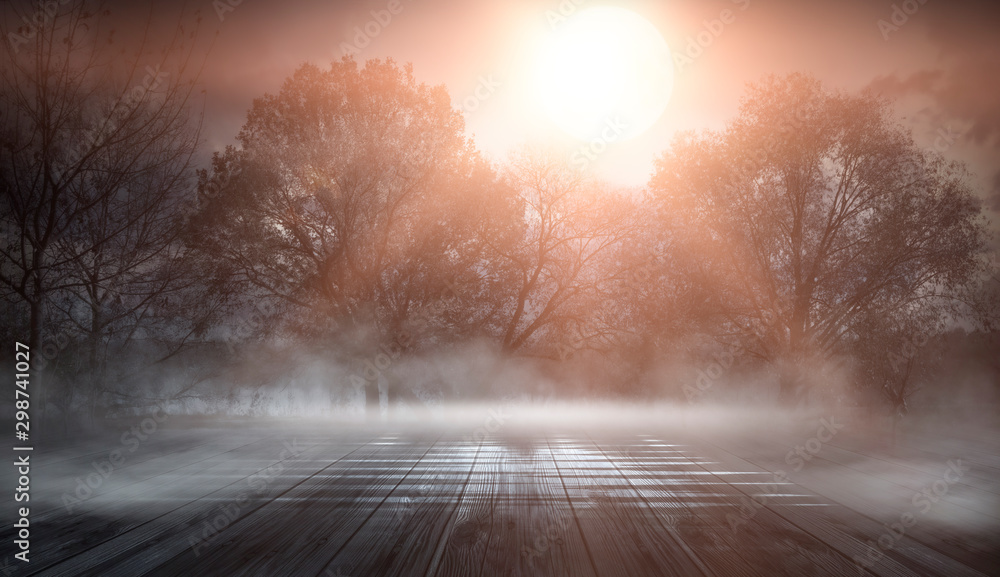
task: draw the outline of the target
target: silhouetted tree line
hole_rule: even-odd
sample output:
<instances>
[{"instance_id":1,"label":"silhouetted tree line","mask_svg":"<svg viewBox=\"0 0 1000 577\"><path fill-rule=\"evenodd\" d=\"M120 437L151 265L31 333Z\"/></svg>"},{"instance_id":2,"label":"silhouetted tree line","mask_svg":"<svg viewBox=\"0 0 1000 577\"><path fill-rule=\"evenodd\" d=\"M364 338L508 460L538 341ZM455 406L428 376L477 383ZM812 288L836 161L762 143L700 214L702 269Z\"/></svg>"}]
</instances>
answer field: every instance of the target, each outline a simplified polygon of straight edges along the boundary
<instances>
[{"instance_id":1,"label":"silhouetted tree line","mask_svg":"<svg viewBox=\"0 0 1000 577\"><path fill-rule=\"evenodd\" d=\"M417 82L410 67L377 60L301 66L276 93L255 99L236 141L198 171L200 113L193 36L180 27L159 61L149 62L145 46L123 57L99 11L74 2L34 28L16 30L26 41L7 45L2 70L0 160L3 235L0 291L8 339L28 339L47 403L65 413L216 394L204 385L248 359L294 351L331 359L360 375L368 404L377 403L380 379L394 397L405 396L408 378L391 363L376 372L367 368L377 356L426 356L471 342L483 342L501 359L518 356L603 367L597 375L614 393L645 394L658 363L674 358L693 364L713 358L773 372L783 401L796 401L825 385L815 367L838 364L858 391L903 413L915 387L935 374L942 335L956 326L983 331L995 346L996 279L987 261L988 235L984 214L963 167L917 146L878 94L832 92L806 74L772 77L750 86L736 117L723 130L681 134L658 160L648 187L621 191L570 167L567 154L527 145L499 164L479 154L446 90ZM259 370L231 381L235 387L262 385L276 373ZM169 385L149 386L163 372L172 375Z\"/></svg>"}]
</instances>

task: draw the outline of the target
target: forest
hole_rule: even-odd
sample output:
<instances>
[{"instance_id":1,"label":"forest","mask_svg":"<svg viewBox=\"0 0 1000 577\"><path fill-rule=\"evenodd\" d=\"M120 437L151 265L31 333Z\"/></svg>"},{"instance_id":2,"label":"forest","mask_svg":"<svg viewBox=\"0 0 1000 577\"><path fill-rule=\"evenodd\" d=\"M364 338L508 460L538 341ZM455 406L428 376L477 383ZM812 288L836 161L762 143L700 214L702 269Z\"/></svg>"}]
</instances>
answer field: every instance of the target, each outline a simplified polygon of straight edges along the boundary
<instances>
[{"instance_id":1,"label":"forest","mask_svg":"<svg viewBox=\"0 0 1000 577\"><path fill-rule=\"evenodd\" d=\"M349 57L297 67L276 92L258 94L229 146L213 152L203 142L204 109L195 32L178 27L170 44L123 53L111 30L82 4L19 30L19 41L6 43L0 84L0 298L5 343L22 342L32 349L37 415L66 425L151 411L224 415L373 414L484 400L603 399L691 403L838 404L903 416L915 406L946 404L959 395L995 395L999 364L997 262L985 211L964 165L917 144L886 96L825 85L807 72L768 76L746 86L739 110L722 128L680 133L660 155L645 187L622 187L600 180L568 152L543 142L526 142L502 160L480 152L448 90L423 83L406 62Z\"/></svg>"}]
</instances>

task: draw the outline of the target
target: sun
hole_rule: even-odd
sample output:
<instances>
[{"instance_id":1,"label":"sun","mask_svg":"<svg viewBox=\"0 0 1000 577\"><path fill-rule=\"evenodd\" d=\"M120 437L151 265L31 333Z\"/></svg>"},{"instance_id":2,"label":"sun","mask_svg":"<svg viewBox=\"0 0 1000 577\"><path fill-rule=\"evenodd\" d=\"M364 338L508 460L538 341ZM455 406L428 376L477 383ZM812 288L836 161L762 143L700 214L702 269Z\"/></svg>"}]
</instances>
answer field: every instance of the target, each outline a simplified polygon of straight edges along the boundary
<instances>
[{"instance_id":1,"label":"sun","mask_svg":"<svg viewBox=\"0 0 1000 577\"><path fill-rule=\"evenodd\" d=\"M669 48L659 31L641 15L625 9L613 7L597 7L584 10L559 23L542 44L535 60L533 83L538 101L548 118L564 131L582 141L597 138L611 123L625 128L619 139L633 138L648 130L663 113L668 103L674 80L673 65Z\"/></svg>"}]
</instances>

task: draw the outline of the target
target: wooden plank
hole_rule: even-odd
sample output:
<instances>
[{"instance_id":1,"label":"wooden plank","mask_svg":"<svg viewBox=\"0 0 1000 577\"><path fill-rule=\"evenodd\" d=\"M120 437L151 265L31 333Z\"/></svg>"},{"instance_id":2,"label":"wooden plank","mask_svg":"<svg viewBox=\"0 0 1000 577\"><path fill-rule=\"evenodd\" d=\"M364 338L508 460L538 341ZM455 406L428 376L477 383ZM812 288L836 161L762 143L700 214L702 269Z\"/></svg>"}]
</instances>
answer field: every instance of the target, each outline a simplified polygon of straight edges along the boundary
<instances>
[{"instance_id":1,"label":"wooden plank","mask_svg":"<svg viewBox=\"0 0 1000 577\"><path fill-rule=\"evenodd\" d=\"M241 496L247 495L250 501L240 508L240 516L237 521L326 465L329 461L349 453L358 447L345 444L333 446L333 455L329 446L318 445L305 450L296 460L284 463L285 470L266 486L268 493L259 495L250 480L253 475L267 474L268 467L274 467L279 460L277 451L265 467L260 467L260 459L248 460L249 468L244 469L235 481L231 476L219 477L218 481L222 486L199 500L186 503L164 515L137 526L60 563L44 574L61 575L79 575L86 571L109 572L113 569L121 574L138 575L177 554L192 549L190 539L201 535L204 524L222 514L218 509L242 501ZM225 540L217 537L213 543Z\"/></svg>"},{"instance_id":2,"label":"wooden plank","mask_svg":"<svg viewBox=\"0 0 1000 577\"><path fill-rule=\"evenodd\" d=\"M182 432L170 431L155 438L151 437L137 445L132 442L123 445L118 438L102 448L71 459L63 459L54 463L41 463L33 459L34 478L33 483L34 493L38 496L36 513L40 514L57 511L64 508L61 496L64 492L72 492L77 488L74 477L79 476L84 479L92 473L100 474L94 464L105 469L110 464L109 455L116 450L121 450L119 465L113 467L114 473L109 477L102 479L95 493L105 493L134 483L143 470L148 473L142 478L154 477L163 466L172 467L171 463L178 463L182 466L201 455L208 456L232 447L234 442L212 435L207 438Z\"/></svg>"},{"instance_id":3,"label":"wooden plank","mask_svg":"<svg viewBox=\"0 0 1000 577\"><path fill-rule=\"evenodd\" d=\"M293 571L299 574L319 574L333 552L344 545L373 513L405 476L405 471L428 450L433 441L410 440L396 449L389 449L376 438L368 441L363 449L319 471L252 511L226 529L221 539L198 556L184 552L157 567L157 573L184 574L203 572L210 574L270 575L276 573Z\"/></svg>"},{"instance_id":4,"label":"wooden plank","mask_svg":"<svg viewBox=\"0 0 1000 577\"><path fill-rule=\"evenodd\" d=\"M372 514L341 549L321 567L326 573L335 574L395 576L402 575L422 575L427 573L439 543L467 486L476 461L479 448L478 444L449 442L436 444L423 453Z\"/></svg>"},{"instance_id":5,"label":"wooden plank","mask_svg":"<svg viewBox=\"0 0 1000 577\"><path fill-rule=\"evenodd\" d=\"M84 507L70 514L50 506L33 517L32 563L27 575L150 575L201 574L354 576L363 575L803 575L843 574L971 576L994 573L998 535L995 512L970 506L990 499L998 476L988 467L950 488L948 496L866 571L852 561L905 510L914 491L940 475L933 466L939 447L912 452L904 441L898 454L865 454L853 436L839 435L798 473L785 463L786 439L808 439L816 427L755 428L752 435L635 436L635 426L591 438L580 432L555 435L520 429L480 442L436 436L432 428L413 430L326 426L318 432L314 424L272 423L245 431L229 428L193 430L161 429L154 453L119 470ZM283 440L295 437L306 451L286 462L280 475L267 484L268 493L250 495L236 516L195 556L189 539L248 489L251 475L275 464ZM90 460L52 451L47 465L32 474L48 478L45 491L33 490L32 501L51 504ZM788 470L791 483L778 486L736 532L730 528L725 515L740 513L779 467ZM86 455L107 455L100 447Z\"/></svg>"},{"instance_id":6,"label":"wooden plank","mask_svg":"<svg viewBox=\"0 0 1000 577\"><path fill-rule=\"evenodd\" d=\"M33 522L49 528L42 539L34 546L38 561L33 566L34 571L80 553L154 519L185 503L197 500L215 489L210 472L239 457L243 453L254 450L254 443L250 443L176 469L142 483L137 483L95 496L74 508L72 512L62 509L40 514ZM188 494L177 497L178 487L189 487ZM95 519L106 519L105 523L94 523ZM176 498L164 501L165 494ZM135 501L136 496L142 499L141 506Z\"/></svg>"},{"instance_id":7,"label":"wooden plank","mask_svg":"<svg viewBox=\"0 0 1000 577\"><path fill-rule=\"evenodd\" d=\"M663 529L651 516L649 510L619 471L590 441L567 437L550 438L550 448L577 522L588 544L592 561L598 574L654 575L704 575L703 569Z\"/></svg>"},{"instance_id":8,"label":"wooden plank","mask_svg":"<svg viewBox=\"0 0 1000 577\"><path fill-rule=\"evenodd\" d=\"M319 575L330 562L375 515L433 446L434 439L404 439L397 437L388 443L384 437L373 442L373 452L344 463L342 474L325 475L322 484L316 488L320 492L296 497L292 506L304 508L295 518L305 527L288 536L297 538L289 543L288 547L277 547L269 562L261 565L251 564L248 568L261 575L280 573ZM289 515L287 511L276 510L275 523L281 523L281 517ZM386 555L388 551L369 550L368 555Z\"/></svg>"},{"instance_id":9,"label":"wooden plank","mask_svg":"<svg viewBox=\"0 0 1000 577\"><path fill-rule=\"evenodd\" d=\"M741 553L745 549L749 549L758 543L741 541L730 528L723 514L734 504L718 487L726 483L700 474L705 472L687 447L642 435L613 442L592 440L597 448L612 462L650 512L651 522L657 525L701 564L703 574L735 576L757 574ZM762 541L761 545L771 545L772 540Z\"/></svg>"},{"instance_id":10,"label":"wooden plank","mask_svg":"<svg viewBox=\"0 0 1000 577\"><path fill-rule=\"evenodd\" d=\"M275 483L272 490L242 509L238 517L204 547L194 548L189 543L171 542L166 554L150 560L137 559L136 567L156 566L151 574L182 574L193 570L222 571L225 575L235 566L244 565L246 570L241 570L240 574L253 574L269 563L279 554L281 545L290 539L302 538L301 542L291 544L292 550L298 550L322 539L305 540L300 533L310 527L310 518L300 517L308 513L308 498L318 503L317 511L330 501L349 503L359 495L354 484L344 483L339 493L328 490L325 482L332 478L351 476L351 469L358 463L370 458L378 449L370 444L373 439L365 437L350 444L350 452L345 451L345 441L337 440L324 443L320 452L307 460L313 463L300 471L292 469L290 482ZM271 543L266 542L267 538L277 539ZM367 501L360 499L359 505L364 505ZM335 516L330 520L335 521L339 518ZM284 512L276 515L275 510Z\"/></svg>"},{"instance_id":11,"label":"wooden plank","mask_svg":"<svg viewBox=\"0 0 1000 577\"><path fill-rule=\"evenodd\" d=\"M468 491L463 498L443 549L441 562L434 576L510 574L496 571L497 566L509 567L515 575L595 575L582 536L572 519L572 512L547 445L539 443L531 447L516 439L508 442L501 438L492 437L484 441ZM520 478L511 478L512 470L506 465L517 459ZM500 535L508 535L512 539L501 541ZM509 500L516 495L519 501Z\"/></svg>"},{"instance_id":12,"label":"wooden plank","mask_svg":"<svg viewBox=\"0 0 1000 577\"><path fill-rule=\"evenodd\" d=\"M758 516L765 511L774 513L824 543L834 555L829 555L830 561L839 557L850 560L856 574L861 566L853 562L854 558L864 555L870 540L876 539L887 531L883 525L855 511L826 499L831 505L823 508L821 513L793 505L786 505L776 500L767 500L758 511ZM877 565L865 568L873 574L897 576L916 573L925 575L980 576L980 573L919 543L904 535L895 548L887 552ZM722 468L740 468L744 470L765 469L716 445L704 440L703 450L710 453ZM824 498L796 483L796 492L816 495L820 500ZM788 473L792 481L802 476L802 471Z\"/></svg>"},{"instance_id":13,"label":"wooden plank","mask_svg":"<svg viewBox=\"0 0 1000 577\"><path fill-rule=\"evenodd\" d=\"M924 505L915 506L913 497L942 479L947 467L944 456L936 471L930 474L912 470L895 471L891 477L883 464L873 473L849 467L844 461L851 463L838 448L824 445L795 479L798 483L826 499L840 504L878 523L897 523L904 512L914 516L915 525L905 528L906 535L918 543L982 572L987 572L1000 565L1000 552L996 547L1000 526L996 516L975 509L976 505L993 501L982 492L960 482L961 476L958 483L946 484L947 493L940 497L933 495L937 504L925 498L918 502L928 505L927 517L923 514ZM793 448L765 437L754 443L753 453L747 441L735 442L733 449L743 454L765 455L772 454L784 455ZM992 533L982 528L992 528ZM879 535L888 532L884 528ZM746 457L751 462L756 458Z\"/></svg>"},{"instance_id":14,"label":"wooden plank","mask_svg":"<svg viewBox=\"0 0 1000 577\"><path fill-rule=\"evenodd\" d=\"M504 575L519 576L542 575L594 575L581 534L573 521L573 515L546 442L527 436L505 436L497 439L492 457L494 474L490 477L491 493L489 497L488 534L480 575Z\"/></svg>"},{"instance_id":15,"label":"wooden plank","mask_svg":"<svg viewBox=\"0 0 1000 577\"><path fill-rule=\"evenodd\" d=\"M74 469L62 468L58 477L60 482L44 490L49 503L59 502L57 507L40 509L37 517L40 522L48 523L54 517L66 522L67 508L63 495L68 495L79 502L69 500L71 510L94 514L103 507L119 504L130 495L147 495L161 497L161 488L176 476L196 475L207 468L214 467L247 451L252 451L255 444L265 442L271 437L249 438L235 435L200 445L192 450L182 450L142 461L131 466L113 467L106 478L102 477L100 484L86 499L77 499L77 479L86 482L99 469L91 463ZM197 484L174 484L169 487L189 487L199 488ZM43 469L38 476L45 477L47 472ZM201 494L196 491L195 498Z\"/></svg>"}]
</instances>

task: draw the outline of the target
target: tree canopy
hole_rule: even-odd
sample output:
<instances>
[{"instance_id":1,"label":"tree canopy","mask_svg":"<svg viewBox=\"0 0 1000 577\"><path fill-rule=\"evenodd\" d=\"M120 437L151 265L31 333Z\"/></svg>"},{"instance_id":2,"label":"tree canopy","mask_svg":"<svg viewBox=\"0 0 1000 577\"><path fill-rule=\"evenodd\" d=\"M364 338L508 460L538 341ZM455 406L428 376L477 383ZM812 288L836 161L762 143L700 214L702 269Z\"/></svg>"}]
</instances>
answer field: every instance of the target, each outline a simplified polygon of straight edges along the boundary
<instances>
[{"instance_id":1,"label":"tree canopy","mask_svg":"<svg viewBox=\"0 0 1000 577\"><path fill-rule=\"evenodd\" d=\"M663 361L688 362L714 354L770 368L786 401L817 387L807 367L844 359L859 389L877 393L902 413L917 381L932 375L936 356L915 354L917 347L960 323L978 327L995 297L986 284L988 235L983 213L964 167L916 145L886 100L871 92L831 92L807 74L767 78L749 88L736 117L722 130L680 134L656 162L654 175L643 189L617 188L572 165L570 154L540 145L525 145L498 162L478 152L445 88L423 84L395 61L341 59L325 67L303 64L275 92L255 99L234 142L196 172L199 112L191 105L196 75L185 58L143 80L138 62L108 60L94 39L106 33L96 25L64 44L49 41L95 15L69 6L2 68L2 225L0 296L16 322L28 327L34 349L46 331L64 334L73 371L90 375L67 387L65 398L87 397L90 404L123 395L137 349L155 350L160 363L193 345L202 351L183 362L203 364L221 344L246 362L288 346L348 367L330 377L330 388L360 384L370 408L378 404L380 382L395 396L407 390L397 358L433 356L477 341L501 361L518 356L558 365L604 363L589 376L612 390L639 393ZM191 394L214 373L206 370L172 395ZM284 370L272 367L247 378L258 386ZM79 58L79 47L92 49L91 58Z\"/></svg>"},{"instance_id":2,"label":"tree canopy","mask_svg":"<svg viewBox=\"0 0 1000 577\"><path fill-rule=\"evenodd\" d=\"M772 77L751 87L736 118L722 131L682 135L658 162L650 187L659 200L664 217L685 239L684 250L701 255L694 273L712 293L720 334L740 337L744 347L770 361L800 368L805 357L844 354L873 330L899 330L921 318L919 331L967 315L967 289L983 271L987 232L979 201L968 183L964 168L916 145L909 133L893 119L889 103L872 93L850 94L828 91L814 78L797 74L782 78ZM787 398L803 380L786 370L781 391Z\"/></svg>"}]
</instances>

